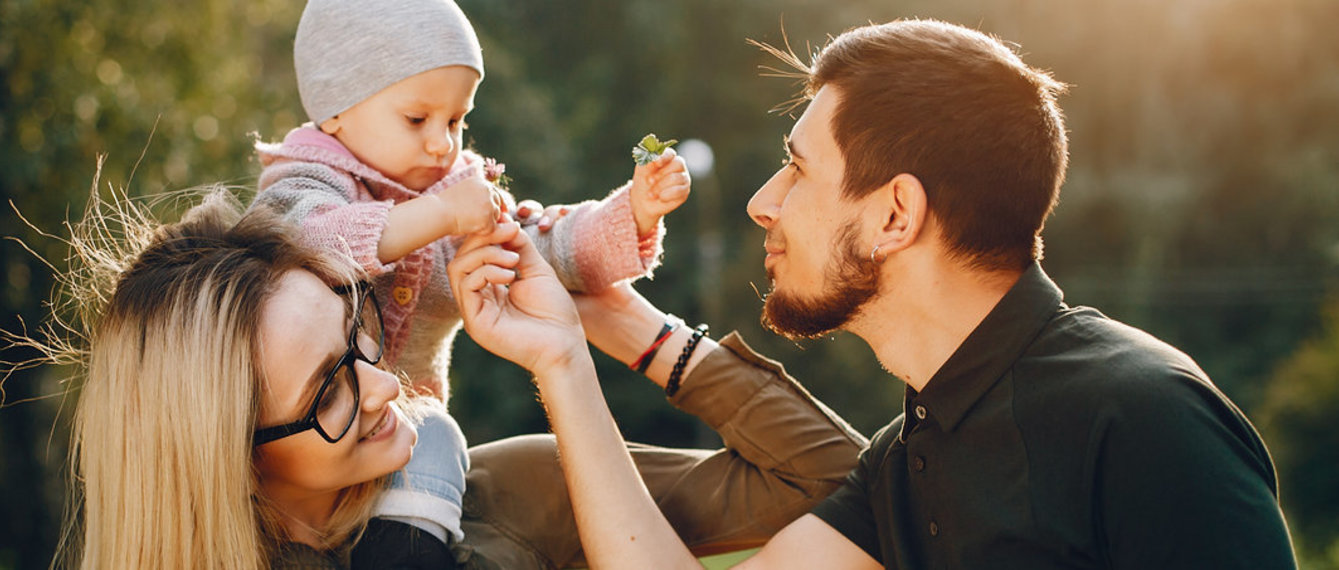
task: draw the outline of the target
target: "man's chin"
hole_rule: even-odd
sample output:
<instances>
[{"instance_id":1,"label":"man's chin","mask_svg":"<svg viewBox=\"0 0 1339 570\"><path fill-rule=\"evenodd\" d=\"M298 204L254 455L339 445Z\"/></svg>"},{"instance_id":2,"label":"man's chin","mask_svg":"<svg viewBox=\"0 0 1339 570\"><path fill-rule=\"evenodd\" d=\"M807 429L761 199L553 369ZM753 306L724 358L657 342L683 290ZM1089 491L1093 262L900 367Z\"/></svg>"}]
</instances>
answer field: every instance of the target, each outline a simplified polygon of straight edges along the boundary
<instances>
[{"instance_id":1,"label":"man's chin","mask_svg":"<svg viewBox=\"0 0 1339 570\"><path fill-rule=\"evenodd\" d=\"M840 311L834 312L823 306L824 302L808 302L792 298L774 291L765 300L761 319L761 323L765 328L790 340L812 339L821 337L837 330L848 321L850 315Z\"/></svg>"}]
</instances>

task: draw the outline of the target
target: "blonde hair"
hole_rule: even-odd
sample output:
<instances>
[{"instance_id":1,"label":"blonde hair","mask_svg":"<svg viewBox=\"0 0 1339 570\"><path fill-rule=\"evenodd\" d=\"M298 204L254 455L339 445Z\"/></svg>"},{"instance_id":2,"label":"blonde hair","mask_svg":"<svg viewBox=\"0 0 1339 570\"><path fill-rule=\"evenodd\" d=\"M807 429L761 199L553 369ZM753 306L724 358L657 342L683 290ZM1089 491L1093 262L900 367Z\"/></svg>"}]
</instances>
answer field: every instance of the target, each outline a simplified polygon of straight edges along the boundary
<instances>
[{"instance_id":1,"label":"blonde hair","mask_svg":"<svg viewBox=\"0 0 1339 570\"><path fill-rule=\"evenodd\" d=\"M260 495L252 444L263 377L256 356L260 312L282 275L292 269L306 270L331 283L350 283L360 275L351 263L303 246L293 228L273 212L258 208L243 215L241 205L227 190L214 190L176 224L157 224L146 206L120 196L106 203L94 192L82 221L71 228L71 268L60 278L78 314L64 324L72 334L45 344L49 360L81 360L88 363L74 422L72 454L75 511L71 513L55 566L90 568L265 568L287 536L272 503ZM340 548L362 530L385 477L346 488L324 532L326 549Z\"/></svg>"}]
</instances>

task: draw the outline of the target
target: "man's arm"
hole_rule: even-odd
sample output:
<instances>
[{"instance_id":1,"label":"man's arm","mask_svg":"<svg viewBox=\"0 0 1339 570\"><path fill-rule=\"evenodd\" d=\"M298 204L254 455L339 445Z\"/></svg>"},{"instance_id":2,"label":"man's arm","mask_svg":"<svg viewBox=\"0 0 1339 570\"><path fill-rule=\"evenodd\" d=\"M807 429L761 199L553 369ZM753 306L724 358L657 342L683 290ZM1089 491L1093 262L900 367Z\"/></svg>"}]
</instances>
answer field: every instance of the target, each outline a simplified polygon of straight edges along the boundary
<instances>
[{"instance_id":1,"label":"man's arm","mask_svg":"<svg viewBox=\"0 0 1339 570\"><path fill-rule=\"evenodd\" d=\"M807 514L787 526L768 542L760 552L734 567L741 570L794 568L798 569L821 568L844 569L862 569L875 570L883 567L867 553L821 519L813 514Z\"/></svg>"},{"instance_id":2,"label":"man's arm","mask_svg":"<svg viewBox=\"0 0 1339 570\"><path fill-rule=\"evenodd\" d=\"M1141 389L1107 399L1109 404L1098 416L1095 499L1103 554L1111 568L1125 569L1148 568L1296 568L1288 530L1278 504L1273 466L1261 439L1243 415L1206 381L1193 374L1176 374L1140 384Z\"/></svg>"}]
</instances>

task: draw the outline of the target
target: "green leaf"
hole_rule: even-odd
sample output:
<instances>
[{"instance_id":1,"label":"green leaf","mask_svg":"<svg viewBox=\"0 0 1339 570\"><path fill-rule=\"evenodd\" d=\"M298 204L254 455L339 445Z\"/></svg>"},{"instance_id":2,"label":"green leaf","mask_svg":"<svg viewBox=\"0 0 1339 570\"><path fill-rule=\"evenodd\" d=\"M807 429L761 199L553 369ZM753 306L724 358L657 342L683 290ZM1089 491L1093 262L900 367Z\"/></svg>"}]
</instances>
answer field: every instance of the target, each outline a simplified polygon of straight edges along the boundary
<instances>
[{"instance_id":1,"label":"green leaf","mask_svg":"<svg viewBox=\"0 0 1339 570\"><path fill-rule=\"evenodd\" d=\"M632 151L633 158L638 165L642 165L649 164L655 160L665 151L677 143L677 139L672 139L663 142L658 139L655 134L651 133L646 135Z\"/></svg>"}]
</instances>

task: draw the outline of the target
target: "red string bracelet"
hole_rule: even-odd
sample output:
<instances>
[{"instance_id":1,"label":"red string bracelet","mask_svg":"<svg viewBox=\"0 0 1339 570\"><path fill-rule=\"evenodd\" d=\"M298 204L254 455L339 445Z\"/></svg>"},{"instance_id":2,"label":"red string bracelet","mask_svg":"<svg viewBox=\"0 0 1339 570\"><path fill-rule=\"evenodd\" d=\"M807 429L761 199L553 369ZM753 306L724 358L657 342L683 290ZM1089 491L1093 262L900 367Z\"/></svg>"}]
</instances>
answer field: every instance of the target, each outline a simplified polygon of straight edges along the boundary
<instances>
[{"instance_id":1,"label":"red string bracelet","mask_svg":"<svg viewBox=\"0 0 1339 570\"><path fill-rule=\"evenodd\" d=\"M644 374L661 346L679 326L680 322L677 318L670 314L662 328L653 342L648 349L631 364L629 367L639 373Z\"/></svg>"}]
</instances>

